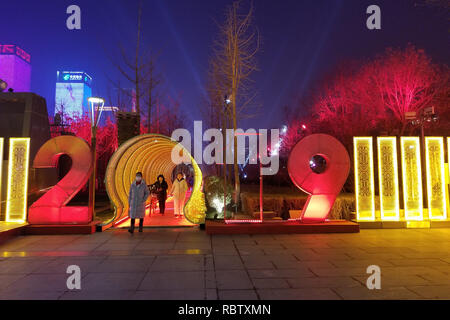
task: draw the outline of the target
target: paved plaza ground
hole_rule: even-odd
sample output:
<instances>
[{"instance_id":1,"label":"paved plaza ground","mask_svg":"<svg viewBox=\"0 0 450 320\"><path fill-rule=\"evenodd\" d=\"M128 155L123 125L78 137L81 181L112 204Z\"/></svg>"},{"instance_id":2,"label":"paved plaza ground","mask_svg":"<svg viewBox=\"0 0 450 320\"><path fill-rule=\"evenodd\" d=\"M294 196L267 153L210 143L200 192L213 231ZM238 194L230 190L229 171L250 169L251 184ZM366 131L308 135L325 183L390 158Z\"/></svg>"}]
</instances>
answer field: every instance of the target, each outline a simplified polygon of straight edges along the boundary
<instances>
[{"instance_id":1,"label":"paved plaza ground","mask_svg":"<svg viewBox=\"0 0 450 320\"><path fill-rule=\"evenodd\" d=\"M240 299L439 299L450 299L450 229L361 230L360 234L268 235L220 235L210 236L197 228L162 228L158 229L145 229L144 233L131 235L124 229L109 230L91 235L37 236L20 236L0 245L0 299ZM381 269L381 290L368 290L365 284L368 276L365 269L370 265L378 265ZM66 284L67 276L66 270L69 265L78 265L81 269L81 290L68 290Z\"/></svg>"}]
</instances>

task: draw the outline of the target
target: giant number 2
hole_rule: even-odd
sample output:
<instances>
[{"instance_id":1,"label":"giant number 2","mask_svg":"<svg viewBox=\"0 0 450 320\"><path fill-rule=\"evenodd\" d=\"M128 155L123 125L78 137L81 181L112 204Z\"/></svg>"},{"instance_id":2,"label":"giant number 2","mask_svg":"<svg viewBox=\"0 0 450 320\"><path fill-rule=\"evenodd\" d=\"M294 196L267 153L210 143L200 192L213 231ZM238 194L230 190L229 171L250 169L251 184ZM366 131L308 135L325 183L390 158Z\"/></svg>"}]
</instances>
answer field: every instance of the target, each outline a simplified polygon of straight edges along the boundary
<instances>
[{"instance_id":1,"label":"giant number 2","mask_svg":"<svg viewBox=\"0 0 450 320\"><path fill-rule=\"evenodd\" d=\"M72 206L66 206L69 201L74 197L87 182L92 171L92 155L90 147L83 139L73 136L58 136L47 141L39 150L34 159L33 164L33 168L56 168L59 156L65 154L71 158L72 162L71 168L64 178L61 180L40 198L29 207L28 222L31 224L83 224L91 222L92 218L89 213L88 207Z\"/></svg>"},{"instance_id":2,"label":"giant number 2","mask_svg":"<svg viewBox=\"0 0 450 320\"><path fill-rule=\"evenodd\" d=\"M347 150L338 140L331 136L324 134L313 134L302 139L295 145L290 154L288 161L288 171L291 178L295 185L309 195L301 214L301 221L305 223L312 223L325 221L332 207L348 176L350 168L350 159Z\"/></svg>"}]
</instances>

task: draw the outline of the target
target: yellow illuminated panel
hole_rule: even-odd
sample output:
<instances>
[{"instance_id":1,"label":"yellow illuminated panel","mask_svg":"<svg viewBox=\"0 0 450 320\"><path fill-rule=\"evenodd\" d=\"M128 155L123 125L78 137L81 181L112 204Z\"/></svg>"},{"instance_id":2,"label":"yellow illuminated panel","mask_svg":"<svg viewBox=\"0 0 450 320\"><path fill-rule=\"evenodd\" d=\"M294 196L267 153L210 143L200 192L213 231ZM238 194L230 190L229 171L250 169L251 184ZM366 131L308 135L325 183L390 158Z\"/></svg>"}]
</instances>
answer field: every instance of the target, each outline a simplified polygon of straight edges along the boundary
<instances>
[{"instance_id":1,"label":"yellow illuminated panel","mask_svg":"<svg viewBox=\"0 0 450 320\"><path fill-rule=\"evenodd\" d=\"M353 141L354 143L354 160L355 182L355 193L356 201L357 221L371 221L375 220L374 182L373 159L372 137L354 137Z\"/></svg>"},{"instance_id":2,"label":"yellow illuminated panel","mask_svg":"<svg viewBox=\"0 0 450 320\"><path fill-rule=\"evenodd\" d=\"M381 220L387 221L388 220L399 220L399 199L398 176L397 145L396 147L397 142L396 137L377 137L378 163L379 190L380 198L380 202Z\"/></svg>"},{"instance_id":3,"label":"yellow illuminated panel","mask_svg":"<svg viewBox=\"0 0 450 320\"><path fill-rule=\"evenodd\" d=\"M10 138L9 143L8 173L6 211L6 222L25 222L26 218L27 206L28 173L30 138Z\"/></svg>"},{"instance_id":4,"label":"yellow illuminated panel","mask_svg":"<svg viewBox=\"0 0 450 320\"><path fill-rule=\"evenodd\" d=\"M420 142L418 137L401 137L402 174L405 219L410 220L423 221L423 207L422 200L423 202L422 179L420 153Z\"/></svg>"},{"instance_id":5,"label":"yellow illuminated panel","mask_svg":"<svg viewBox=\"0 0 450 320\"><path fill-rule=\"evenodd\" d=\"M429 219L443 220L447 218L446 197L445 172L444 151L444 142L443 137L425 137L426 161L427 195Z\"/></svg>"},{"instance_id":6,"label":"yellow illuminated panel","mask_svg":"<svg viewBox=\"0 0 450 320\"><path fill-rule=\"evenodd\" d=\"M2 197L2 175L3 169L2 164L3 166L3 161L4 143L4 138L1 138L0 136L0 202L1 204ZM1 205L0 206L0 214L1 212ZM0 216L1 218L1 213Z\"/></svg>"},{"instance_id":7,"label":"yellow illuminated panel","mask_svg":"<svg viewBox=\"0 0 450 320\"><path fill-rule=\"evenodd\" d=\"M450 209L450 196L449 192L450 186L450 137L447 137L447 161L445 164L445 185L447 186L446 190L447 208L447 213Z\"/></svg>"}]
</instances>

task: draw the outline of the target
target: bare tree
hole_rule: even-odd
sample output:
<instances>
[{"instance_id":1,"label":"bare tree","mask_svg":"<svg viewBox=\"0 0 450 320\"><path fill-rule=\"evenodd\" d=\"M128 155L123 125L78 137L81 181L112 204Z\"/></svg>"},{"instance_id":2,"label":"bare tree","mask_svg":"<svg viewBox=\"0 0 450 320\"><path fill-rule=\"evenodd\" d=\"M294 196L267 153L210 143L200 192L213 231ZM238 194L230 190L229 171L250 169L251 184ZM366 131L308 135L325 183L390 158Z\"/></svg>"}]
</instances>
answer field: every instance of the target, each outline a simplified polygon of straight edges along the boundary
<instances>
[{"instance_id":1,"label":"bare tree","mask_svg":"<svg viewBox=\"0 0 450 320\"><path fill-rule=\"evenodd\" d=\"M229 120L234 130L237 130L237 121L245 116L249 106L253 104L256 93L251 88L252 81L251 76L253 72L257 70L255 57L260 47L260 38L259 33L253 22L254 18L254 8L252 2L248 11L242 13L240 1L235 1L227 8L225 22L219 26L219 33L218 38L214 41L212 58L210 62L210 78L209 91L211 102L210 108L215 110L217 115L221 116L220 121L223 127L228 125ZM234 175L236 203L238 202L240 191L239 169L237 162L237 137L234 136L233 148L234 152ZM227 99L227 103L223 100Z\"/></svg>"},{"instance_id":2,"label":"bare tree","mask_svg":"<svg viewBox=\"0 0 450 320\"><path fill-rule=\"evenodd\" d=\"M157 107L157 103L159 96L156 91L156 89L161 82L162 82L162 78L161 74L156 71L155 63L157 56L155 55L150 55L147 67L147 72L145 76L146 82L147 97L146 101L147 109L147 124L148 132L150 132L152 125L152 113L155 106Z\"/></svg>"},{"instance_id":3,"label":"bare tree","mask_svg":"<svg viewBox=\"0 0 450 320\"><path fill-rule=\"evenodd\" d=\"M112 60L113 65L132 87L131 91L121 86L121 81L110 81L118 91L118 102L120 102L124 95L129 97L135 104L135 109L139 116L143 115L146 119L147 130L151 132L152 112L157 98L156 91L157 86L162 82L160 74L156 72L156 59L159 54L155 54L149 50L145 53L142 53L142 0L139 1L137 20L137 28L135 50L134 55L130 56L121 43L119 43L121 61L119 62ZM144 110L143 103L147 106Z\"/></svg>"}]
</instances>

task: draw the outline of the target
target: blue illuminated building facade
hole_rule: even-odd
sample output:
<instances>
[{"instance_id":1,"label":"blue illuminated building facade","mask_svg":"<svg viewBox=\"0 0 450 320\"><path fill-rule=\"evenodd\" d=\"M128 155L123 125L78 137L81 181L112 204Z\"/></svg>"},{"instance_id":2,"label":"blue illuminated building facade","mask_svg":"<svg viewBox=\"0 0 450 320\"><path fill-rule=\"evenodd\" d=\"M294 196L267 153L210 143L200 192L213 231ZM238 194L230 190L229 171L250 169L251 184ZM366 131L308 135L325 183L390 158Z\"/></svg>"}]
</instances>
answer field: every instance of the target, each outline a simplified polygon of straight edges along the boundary
<instances>
[{"instance_id":1,"label":"blue illuminated building facade","mask_svg":"<svg viewBox=\"0 0 450 320\"><path fill-rule=\"evenodd\" d=\"M86 115L89 109L88 98L93 95L91 87L92 79L88 74L82 71L57 71L57 76L55 100L55 114L59 113L64 117L74 118Z\"/></svg>"}]
</instances>

